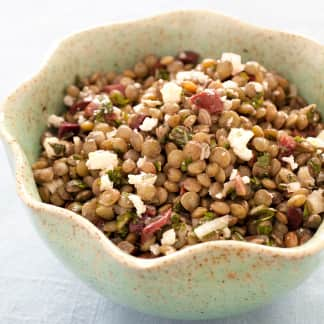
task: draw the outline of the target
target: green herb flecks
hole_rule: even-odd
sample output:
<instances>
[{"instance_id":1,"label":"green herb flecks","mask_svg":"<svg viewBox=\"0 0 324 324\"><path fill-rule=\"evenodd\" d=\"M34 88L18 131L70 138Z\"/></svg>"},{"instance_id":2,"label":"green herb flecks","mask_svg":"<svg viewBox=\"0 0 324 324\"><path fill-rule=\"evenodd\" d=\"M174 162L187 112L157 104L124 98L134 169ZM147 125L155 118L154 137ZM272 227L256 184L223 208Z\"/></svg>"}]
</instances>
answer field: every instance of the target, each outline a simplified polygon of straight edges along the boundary
<instances>
[{"instance_id":1,"label":"green herb flecks","mask_svg":"<svg viewBox=\"0 0 324 324\"><path fill-rule=\"evenodd\" d=\"M50 145L53 149L56 156L63 156L65 154L66 148L64 144L54 143L49 143Z\"/></svg>"},{"instance_id":2,"label":"green herb flecks","mask_svg":"<svg viewBox=\"0 0 324 324\"><path fill-rule=\"evenodd\" d=\"M125 213L117 216L116 225L118 232L122 230L125 226L127 224L133 219L134 215L135 214L129 211Z\"/></svg>"},{"instance_id":3,"label":"green herb flecks","mask_svg":"<svg viewBox=\"0 0 324 324\"><path fill-rule=\"evenodd\" d=\"M159 79L168 80L169 80L170 76L169 72L165 69L159 69L157 76Z\"/></svg>"},{"instance_id":4,"label":"green herb flecks","mask_svg":"<svg viewBox=\"0 0 324 324\"><path fill-rule=\"evenodd\" d=\"M173 128L169 135L169 139L175 143L177 145L182 148L183 148L188 141L191 140L192 136L192 135L188 129L186 127L182 126L178 126Z\"/></svg>"},{"instance_id":5,"label":"green herb flecks","mask_svg":"<svg viewBox=\"0 0 324 324\"><path fill-rule=\"evenodd\" d=\"M214 219L216 215L214 214L216 213L208 211L204 213L203 220L204 220L208 221Z\"/></svg>"},{"instance_id":6,"label":"green herb flecks","mask_svg":"<svg viewBox=\"0 0 324 324\"><path fill-rule=\"evenodd\" d=\"M310 215L310 211L308 206L307 203L304 205L303 215L303 219L306 220L307 220Z\"/></svg>"},{"instance_id":7,"label":"green herb flecks","mask_svg":"<svg viewBox=\"0 0 324 324\"><path fill-rule=\"evenodd\" d=\"M260 180L256 177L252 177L251 179L250 177L251 189L254 191L258 190L258 189L262 188L262 185Z\"/></svg>"},{"instance_id":8,"label":"green herb flecks","mask_svg":"<svg viewBox=\"0 0 324 324\"><path fill-rule=\"evenodd\" d=\"M122 107L129 103L129 101L125 96L124 98L123 94L118 91L112 91L111 95L110 93L110 98L113 104L119 107Z\"/></svg>"},{"instance_id":9,"label":"green herb flecks","mask_svg":"<svg viewBox=\"0 0 324 324\"><path fill-rule=\"evenodd\" d=\"M303 137L299 136L295 136L294 139L297 143L302 143L305 139Z\"/></svg>"},{"instance_id":10,"label":"green herb flecks","mask_svg":"<svg viewBox=\"0 0 324 324\"><path fill-rule=\"evenodd\" d=\"M192 158L187 158L183 161L182 162L180 168L182 172L187 172L188 168L188 165L192 162Z\"/></svg>"},{"instance_id":11,"label":"green herb flecks","mask_svg":"<svg viewBox=\"0 0 324 324\"><path fill-rule=\"evenodd\" d=\"M268 153L264 153L258 157L257 160L257 164L261 167L266 167L270 166L271 160L270 154Z\"/></svg>"},{"instance_id":12,"label":"green herb flecks","mask_svg":"<svg viewBox=\"0 0 324 324\"><path fill-rule=\"evenodd\" d=\"M312 160L310 160L309 163L308 163L311 168L313 172L316 176L321 172L321 165Z\"/></svg>"},{"instance_id":13,"label":"green herb flecks","mask_svg":"<svg viewBox=\"0 0 324 324\"><path fill-rule=\"evenodd\" d=\"M262 93L259 93L261 94L257 94L253 99L252 97L251 104L255 109L261 108L264 102L264 99Z\"/></svg>"},{"instance_id":14,"label":"green herb flecks","mask_svg":"<svg viewBox=\"0 0 324 324\"><path fill-rule=\"evenodd\" d=\"M181 222L180 215L176 213L173 213L171 217L171 223L173 228L175 229L179 229L179 228L181 224Z\"/></svg>"},{"instance_id":15,"label":"green herb flecks","mask_svg":"<svg viewBox=\"0 0 324 324\"><path fill-rule=\"evenodd\" d=\"M120 167L118 167L113 170L106 171L109 177L110 181L112 181L117 187L122 185L125 184L125 180L122 172Z\"/></svg>"},{"instance_id":16,"label":"green herb flecks","mask_svg":"<svg viewBox=\"0 0 324 324\"><path fill-rule=\"evenodd\" d=\"M173 207L172 210L176 213L182 214L180 213L186 212L186 211L180 202L181 201L177 202Z\"/></svg>"},{"instance_id":17,"label":"green herb flecks","mask_svg":"<svg viewBox=\"0 0 324 324\"><path fill-rule=\"evenodd\" d=\"M162 165L160 161L154 161L153 163L157 172L161 172L162 170Z\"/></svg>"},{"instance_id":18,"label":"green herb flecks","mask_svg":"<svg viewBox=\"0 0 324 324\"><path fill-rule=\"evenodd\" d=\"M272 231L272 225L270 224L263 224L261 223L257 225L257 233L260 235L269 235Z\"/></svg>"}]
</instances>

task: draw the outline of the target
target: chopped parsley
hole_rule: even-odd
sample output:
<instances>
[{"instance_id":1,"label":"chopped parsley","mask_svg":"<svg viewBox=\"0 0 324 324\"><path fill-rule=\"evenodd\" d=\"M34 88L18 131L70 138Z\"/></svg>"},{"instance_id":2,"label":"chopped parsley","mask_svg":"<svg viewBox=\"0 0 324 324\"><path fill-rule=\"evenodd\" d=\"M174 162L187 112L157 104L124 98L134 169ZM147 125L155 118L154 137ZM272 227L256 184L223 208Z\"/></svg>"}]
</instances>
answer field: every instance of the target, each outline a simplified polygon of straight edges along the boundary
<instances>
[{"instance_id":1,"label":"chopped parsley","mask_svg":"<svg viewBox=\"0 0 324 324\"><path fill-rule=\"evenodd\" d=\"M177 145L182 148L183 148L188 141L191 140L192 136L192 135L186 127L182 126L178 126L173 128L169 135L169 139L175 143Z\"/></svg>"},{"instance_id":2,"label":"chopped parsley","mask_svg":"<svg viewBox=\"0 0 324 324\"><path fill-rule=\"evenodd\" d=\"M266 167L270 166L271 161L270 154L268 153L264 153L258 157L257 160L257 164L261 167Z\"/></svg>"},{"instance_id":3,"label":"chopped parsley","mask_svg":"<svg viewBox=\"0 0 324 324\"><path fill-rule=\"evenodd\" d=\"M54 143L49 143L50 145L53 149L56 156L63 156L66 150L66 148L64 144Z\"/></svg>"},{"instance_id":4,"label":"chopped parsley","mask_svg":"<svg viewBox=\"0 0 324 324\"><path fill-rule=\"evenodd\" d=\"M153 163L157 172L161 172L162 170L162 165L160 161L154 161Z\"/></svg>"},{"instance_id":5,"label":"chopped parsley","mask_svg":"<svg viewBox=\"0 0 324 324\"><path fill-rule=\"evenodd\" d=\"M123 96L123 94L118 91L115 91L110 94L110 98L113 103L114 104L118 106L118 107L122 107L129 103L129 100Z\"/></svg>"},{"instance_id":6,"label":"chopped parsley","mask_svg":"<svg viewBox=\"0 0 324 324\"><path fill-rule=\"evenodd\" d=\"M182 172L187 172L188 168L188 165L192 162L192 158L187 158L183 161L182 162L180 168Z\"/></svg>"},{"instance_id":7,"label":"chopped parsley","mask_svg":"<svg viewBox=\"0 0 324 324\"><path fill-rule=\"evenodd\" d=\"M112 181L116 186L120 186L126 183L124 178L120 167L118 167L113 170L106 171L109 177L110 181Z\"/></svg>"},{"instance_id":8,"label":"chopped parsley","mask_svg":"<svg viewBox=\"0 0 324 324\"><path fill-rule=\"evenodd\" d=\"M170 76L169 72L165 69L159 69L158 74L158 78L165 80L169 80Z\"/></svg>"},{"instance_id":9,"label":"chopped parsley","mask_svg":"<svg viewBox=\"0 0 324 324\"><path fill-rule=\"evenodd\" d=\"M252 98L251 102L250 102L253 107L257 109L258 108L259 108L263 105L264 101L263 96L262 94L258 94L253 98Z\"/></svg>"},{"instance_id":10,"label":"chopped parsley","mask_svg":"<svg viewBox=\"0 0 324 324\"><path fill-rule=\"evenodd\" d=\"M308 163L312 170L315 175L318 175L320 173L321 169L321 165L317 163L314 162L314 160L310 160L309 163Z\"/></svg>"},{"instance_id":11,"label":"chopped parsley","mask_svg":"<svg viewBox=\"0 0 324 324\"><path fill-rule=\"evenodd\" d=\"M310 213L307 203L304 205L303 215L303 219L306 220L307 220L307 219L310 215Z\"/></svg>"},{"instance_id":12,"label":"chopped parsley","mask_svg":"<svg viewBox=\"0 0 324 324\"><path fill-rule=\"evenodd\" d=\"M211 220L215 218L215 213L208 211L204 213L203 219L209 221L207 220Z\"/></svg>"},{"instance_id":13,"label":"chopped parsley","mask_svg":"<svg viewBox=\"0 0 324 324\"><path fill-rule=\"evenodd\" d=\"M295 136L294 139L297 143L300 143L304 141L304 138L300 136Z\"/></svg>"},{"instance_id":14,"label":"chopped parsley","mask_svg":"<svg viewBox=\"0 0 324 324\"><path fill-rule=\"evenodd\" d=\"M176 213L173 213L171 217L172 228L173 227L175 229L179 229L179 228L181 224L181 222L180 215Z\"/></svg>"}]
</instances>

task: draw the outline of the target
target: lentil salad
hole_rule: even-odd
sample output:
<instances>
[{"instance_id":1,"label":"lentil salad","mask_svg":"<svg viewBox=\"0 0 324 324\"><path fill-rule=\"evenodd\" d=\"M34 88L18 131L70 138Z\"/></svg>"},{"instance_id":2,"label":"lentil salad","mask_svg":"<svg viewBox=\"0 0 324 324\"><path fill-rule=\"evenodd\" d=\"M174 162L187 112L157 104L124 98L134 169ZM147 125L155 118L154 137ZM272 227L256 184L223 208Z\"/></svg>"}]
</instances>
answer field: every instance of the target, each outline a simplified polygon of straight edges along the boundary
<instances>
[{"instance_id":1,"label":"lentil salad","mask_svg":"<svg viewBox=\"0 0 324 324\"><path fill-rule=\"evenodd\" d=\"M66 208L85 217L95 225L123 251L136 256L150 258L169 254L190 245L213 240L237 240L279 247L294 247L308 242L322 222L324 214L324 125L315 104L308 104L298 95L297 88L276 72L270 71L257 62L251 61L242 64L240 55L225 52L219 59L206 58L200 61L197 52L184 51L175 56L147 56L133 67L118 74L114 72L96 73L83 79L77 78L75 84L68 86L63 102L66 108L62 116L50 115L48 119L48 129L41 138L42 151L39 159L32 166L41 199L45 202Z\"/></svg>"}]
</instances>

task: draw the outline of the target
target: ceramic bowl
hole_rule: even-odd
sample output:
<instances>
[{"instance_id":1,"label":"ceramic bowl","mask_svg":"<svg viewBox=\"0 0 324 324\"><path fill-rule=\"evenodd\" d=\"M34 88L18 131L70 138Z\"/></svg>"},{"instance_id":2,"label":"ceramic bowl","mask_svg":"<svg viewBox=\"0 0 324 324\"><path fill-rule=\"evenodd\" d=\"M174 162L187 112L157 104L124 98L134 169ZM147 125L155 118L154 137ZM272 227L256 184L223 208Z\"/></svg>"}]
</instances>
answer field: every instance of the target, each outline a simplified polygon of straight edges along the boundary
<instances>
[{"instance_id":1,"label":"ceramic bowl","mask_svg":"<svg viewBox=\"0 0 324 324\"><path fill-rule=\"evenodd\" d=\"M2 105L1 130L6 146L10 163L15 172L17 189L40 235L61 261L78 276L102 294L115 301L143 312L165 317L181 319L201 319L222 317L248 311L267 303L300 284L317 266L320 261L320 252L324 247L324 223L307 244L296 248L284 249L234 241L218 241L202 243L161 258L146 260L133 257L122 252L93 225L82 217L68 210L41 202L33 178L30 165L36 160L40 150L39 139L46 126L46 121L49 114L62 112L63 89L73 81L76 74L83 76L95 71L119 70L131 66L148 53L163 55L176 53L180 50L189 49L197 51L204 57L219 57L223 51L239 53L246 60L257 60L269 68L277 70L298 86L303 96L310 102L314 102L324 109L324 78L320 71L324 69L324 47L303 37L256 27L211 11L178 11L140 20L98 27L80 32L66 38L60 42L40 71L11 94Z\"/></svg>"}]
</instances>

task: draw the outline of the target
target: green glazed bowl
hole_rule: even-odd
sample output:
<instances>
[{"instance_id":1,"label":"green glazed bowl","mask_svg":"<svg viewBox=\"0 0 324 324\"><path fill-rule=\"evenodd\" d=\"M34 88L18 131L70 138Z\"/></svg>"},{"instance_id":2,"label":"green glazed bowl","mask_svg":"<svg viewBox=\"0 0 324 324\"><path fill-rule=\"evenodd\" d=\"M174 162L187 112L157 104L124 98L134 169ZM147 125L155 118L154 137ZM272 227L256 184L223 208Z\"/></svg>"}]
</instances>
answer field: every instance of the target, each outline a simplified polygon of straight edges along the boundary
<instances>
[{"instance_id":1,"label":"green glazed bowl","mask_svg":"<svg viewBox=\"0 0 324 324\"><path fill-rule=\"evenodd\" d=\"M64 88L73 81L76 74L84 76L96 71L119 70L131 66L148 53L163 55L176 53L180 50L189 49L197 51L204 57L219 57L222 51L240 53L244 60L257 60L269 68L277 70L298 86L302 94L308 101L317 103L323 114L324 102L324 78L321 72L324 68L324 46L299 36L255 27L211 11L178 11L140 20L98 27L80 32L66 38L60 42L40 71L32 78L24 83L4 101L0 118L1 132L6 144L9 160L15 171L17 190L40 235L61 261L78 276L102 294L115 301L143 312L165 317L181 319L203 319L227 316L251 310L267 303L300 284L318 265L324 245L324 223L313 238L303 246L289 249L270 247L235 241L218 241L202 243L161 258L146 260L133 257L122 252L93 225L85 219L71 211L41 202L32 176L31 163L37 159L40 150L39 139L46 126L47 116L54 113L58 114L63 110L62 101Z\"/></svg>"}]
</instances>

